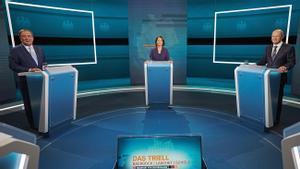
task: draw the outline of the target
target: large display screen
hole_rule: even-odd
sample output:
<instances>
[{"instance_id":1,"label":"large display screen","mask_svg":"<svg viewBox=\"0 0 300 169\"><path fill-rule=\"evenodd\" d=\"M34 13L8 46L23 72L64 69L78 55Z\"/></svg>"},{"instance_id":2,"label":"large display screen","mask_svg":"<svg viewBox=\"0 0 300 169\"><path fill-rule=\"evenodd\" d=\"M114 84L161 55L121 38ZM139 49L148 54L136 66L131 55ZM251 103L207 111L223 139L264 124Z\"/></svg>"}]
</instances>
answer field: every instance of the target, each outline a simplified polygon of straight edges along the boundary
<instances>
[{"instance_id":1,"label":"large display screen","mask_svg":"<svg viewBox=\"0 0 300 169\"><path fill-rule=\"evenodd\" d=\"M286 34L286 38L285 42L288 43L291 15L292 5L285 5L283 6L273 6L257 8L243 9L234 10L226 11L221 11L215 12L215 29L214 42L215 40L213 55L213 63L240 64L246 60L252 62L256 62L263 56L266 44L271 44L271 34L273 30L279 28L283 30Z\"/></svg>"},{"instance_id":2,"label":"large display screen","mask_svg":"<svg viewBox=\"0 0 300 169\"><path fill-rule=\"evenodd\" d=\"M7 12L9 17L8 18L11 23L10 26L10 34L12 38L12 47L18 44L17 40L18 40L17 34L20 29L25 28L30 29L33 33L35 37L34 44L41 46L46 56L48 64L53 65L79 65L96 64L97 62L96 46L94 22L94 15L93 11L82 10L70 8L64 8L57 6L51 6L27 3L8 2Z\"/></svg>"},{"instance_id":3,"label":"large display screen","mask_svg":"<svg viewBox=\"0 0 300 169\"><path fill-rule=\"evenodd\" d=\"M202 169L202 163L201 161L202 157L201 136L153 136L151 137L119 137L118 142L117 163L118 169L166 169L170 168L179 169Z\"/></svg>"}]
</instances>

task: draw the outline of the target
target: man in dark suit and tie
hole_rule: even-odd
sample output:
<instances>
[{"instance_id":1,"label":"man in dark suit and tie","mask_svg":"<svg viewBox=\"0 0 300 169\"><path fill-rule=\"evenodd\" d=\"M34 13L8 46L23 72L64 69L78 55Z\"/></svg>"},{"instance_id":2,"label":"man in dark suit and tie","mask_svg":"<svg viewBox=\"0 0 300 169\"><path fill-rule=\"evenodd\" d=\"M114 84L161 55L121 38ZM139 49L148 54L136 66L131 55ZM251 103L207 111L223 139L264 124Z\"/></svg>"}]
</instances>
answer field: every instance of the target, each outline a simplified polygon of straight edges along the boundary
<instances>
[{"instance_id":1,"label":"man in dark suit and tie","mask_svg":"<svg viewBox=\"0 0 300 169\"><path fill-rule=\"evenodd\" d=\"M19 37L21 42L22 43L18 45L11 49L9 59L9 66L15 73L26 72L37 72L42 71L43 64L45 63L45 57L43 52L41 48L38 47L33 45L34 38L33 34L30 30L26 29L21 29L19 32ZM22 95L26 114L29 123L31 128L35 129L34 125L33 118L30 101L29 97L27 84L26 79L27 78L23 76L19 76L21 77L18 77L18 85Z\"/></svg>"},{"instance_id":2,"label":"man in dark suit and tie","mask_svg":"<svg viewBox=\"0 0 300 169\"><path fill-rule=\"evenodd\" d=\"M296 62L295 54L295 50L293 46L286 44L282 41L284 37L284 32L280 29L275 29L272 33L272 37L271 39L273 44L268 46L267 47L265 51L265 56L256 64L259 65L265 65L269 68L277 68L280 73L281 73L281 77L279 93L278 101L277 114L275 122L275 125L279 123L280 121L281 112L282 106L282 100L284 92L284 86L287 81L287 72L292 69Z\"/></svg>"}]
</instances>

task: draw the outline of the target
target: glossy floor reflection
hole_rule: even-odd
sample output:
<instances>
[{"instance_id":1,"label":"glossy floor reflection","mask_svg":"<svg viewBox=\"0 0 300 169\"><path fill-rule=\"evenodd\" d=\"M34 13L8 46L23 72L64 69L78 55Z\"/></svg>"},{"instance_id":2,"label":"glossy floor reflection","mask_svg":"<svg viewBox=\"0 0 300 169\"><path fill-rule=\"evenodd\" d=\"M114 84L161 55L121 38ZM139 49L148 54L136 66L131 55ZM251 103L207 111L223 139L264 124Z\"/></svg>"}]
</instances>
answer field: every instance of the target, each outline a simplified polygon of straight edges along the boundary
<instances>
[{"instance_id":1,"label":"glossy floor reflection","mask_svg":"<svg viewBox=\"0 0 300 169\"><path fill-rule=\"evenodd\" d=\"M178 107L168 108L164 107L146 108L137 108L125 109L96 114L73 122L71 128L54 136L47 138L42 138L38 142L41 147L40 169L47 169L111 169L116 159L116 142L118 136L131 135L172 135L176 134L201 135L203 144L203 155L207 164L209 169L281 169L282 164L281 159L280 143L281 137L275 134L261 131L250 128L237 118L224 113L196 108Z\"/></svg>"}]
</instances>

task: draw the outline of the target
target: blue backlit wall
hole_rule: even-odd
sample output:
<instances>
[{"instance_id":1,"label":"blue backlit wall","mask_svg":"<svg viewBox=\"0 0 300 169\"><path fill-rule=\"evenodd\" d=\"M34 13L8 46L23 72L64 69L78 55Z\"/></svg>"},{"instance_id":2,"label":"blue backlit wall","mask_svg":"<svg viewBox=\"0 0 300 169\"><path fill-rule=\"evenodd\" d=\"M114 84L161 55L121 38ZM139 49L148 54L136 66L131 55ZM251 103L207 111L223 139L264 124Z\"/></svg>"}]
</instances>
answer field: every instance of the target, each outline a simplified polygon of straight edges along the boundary
<instances>
[{"instance_id":1,"label":"blue backlit wall","mask_svg":"<svg viewBox=\"0 0 300 169\"><path fill-rule=\"evenodd\" d=\"M299 78L300 70L300 60L298 55L298 59L296 60L296 64L293 70L292 83L291 81L292 85L292 92L294 96L298 96L299 98L300 94L300 82ZM297 39L296 52L299 55L300 51L300 31L298 31ZM298 30L300 30L300 21L298 25Z\"/></svg>"},{"instance_id":2,"label":"blue backlit wall","mask_svg":"<svg viewBox=\"0 0 300 169\"><path fill-rule=\"evenodd\" d=\"M68 12L56 10L48 10L26 7L15 5L10 5L10 10L12 18L13 30L15 37L18 30L25 27L33 30L35 37L35 43L43 48L46 54L48 64L83 62L90 62L94 61L93 41L92 37L91 18L89 14L77 12ZM127 13L127 0L97 1L65 1L67 0L52 1L40 0L42 1L26 0L13 1L29 4L34 4L90 11L94 12L95 31L96 39L97 60L97 64L93 64L78 66L79 74L79 80L93 80L119 78L129 78L128 48Z\"/></svg>"},{"instance_id":3,"label":"blue backlit wall","mask_svg":"<svg viewBox=\"0 0 300 169\"><path fill-rule=\"evenodd\" d=\"M213 49L214 27L214 19L216 11L224 11L273 6L278 6L291 4L293 6L292 11L289 38L289 43L295 45L296 43L297 31L297 27L299 20L299 14L300 2L290 0L286 1L281 0L277 1L252 1L246 2L241 0L235 1L225 1L217 0L213 2L206 0L201 1L193 0L188 0L188 50L187 77L217 78L222 79L233 79L233 70L238 65L226 64L217 64L213 63ZM256 11L252 11L244 13L234 13L218 15L217 33L216 40L216 60L223 61L237 61L242 62L246 60L250 62L256 62L263 56L265 47L271 43L270 38L272 30L276 28L281 28L286 31L287 20L288 16L288 8L277 9Z\"/></svg>"},{"instance_id":4,"label":"blue backlit wall","mask_svg":"<svg viewBox=\"0 0 300 169\"><path fill-rule=\"evenodd\" d=\"M153 44L155 37L160 34L166 38L166 46L169 50L172 58L175 62L174 66L175 72L175 82L184 82L186 77L233 80L233 70L238 65L213 63L214 16L216 11L223 11L283 5L292 5L292 12L289 39L289 43L296 46L299 18L300 1L292 0L274 0L252 1L246 2L242 0L217 0L213 1L207 0L190 0L166 1L168 5L164 6L164 1L156 3L140 0L145 13L131 17L130 12L134 13L137 9L129 4L139 0L85 0L38 0L13 0L16 2L20 2L85 10L94 12L97 58L97 64L76 66L79 71L79 80L84 81L110 79L131 79L134 85L143 83L143 71L139 71L144 62L149 56L150 47L144 47L145 44ZM13 18L15 36L19 28L26 27L33 30L36 36L36 44L40 46L45 50L49 64L63 62L84 62L93 60L92 44L90 28L77 27L77 22L89 25L87 16L70 13L66 14L58 13L52 15L50 11L40 11L30 12L15 6L11 10ZM220 61L242 61L247 60L251 62L257 61L262 56L265 46L270 44L270 37L272 29L279 27L286 30L287 15L288 9L284 9L277 11L261 11L261 13L251 13L218 15L218 20L216 54L216 59ZM156 19L168 19L176 22L168 28L158 27L148 27ZM156 11L151 11L154 15L145 16L146 10L153 3ZM131 24L131 20L140 20L144 17L144 22ZM296 83L299 72L295 69L293 77Z\"/></svg>"},{"instance_id":5,"label":"blue backlit wall","mask_svg":"<svg viewBox=\"0 0 300 169\"><path fill-rule=\"evenodd\" d=\"M1 81L0 90L0 103L5 101L10 100L15 98L15 85L12 71L9 70L8 65L8 61L9 47L8 40L6 35L7 35L5 23L4 11L3 4L0 4L0 83Z\"/></svg>"},{"instance_id":6,"label":"blue backlit wall","mask_svg":"<svg viewBox=\"0 0 300 169\"><path fill-rule=\"evenodd\" d=\"M152 47L146 46L150 44L154 44L155 38L161 34L165 40L165 47L168 48L169 53L174 66L174 80L175 84L184 84L186 79L186 8L186 0L154 0L150 1L130 0L128 3L129 13L128 17L129 37L130 70L131 80L132 84L143 84L144 80L144 75L143 64L145 60L149 60L149 54Z\"/></svg>"},{"instance_id":7,"label":"blue backlit wall","mask_svg":"<svg viewBox=\"0 0 300 169\"><path fill-rule=\"evenodd\" d=\"M47 55L48 64L56 64L75 63L79 64L86 63L92 63L96 62L93 41L92 11L80 10L69 8L62 8L54 6L45 5L33 6L29 3L21 3L19 4L9 3L9 13L11 17L11 22L13 33L15 36L21 28L29 28L35 33L35 42L43 45L43 49ZM18 40L18 37L14 38Z\"/></svg>"}]
</instances>

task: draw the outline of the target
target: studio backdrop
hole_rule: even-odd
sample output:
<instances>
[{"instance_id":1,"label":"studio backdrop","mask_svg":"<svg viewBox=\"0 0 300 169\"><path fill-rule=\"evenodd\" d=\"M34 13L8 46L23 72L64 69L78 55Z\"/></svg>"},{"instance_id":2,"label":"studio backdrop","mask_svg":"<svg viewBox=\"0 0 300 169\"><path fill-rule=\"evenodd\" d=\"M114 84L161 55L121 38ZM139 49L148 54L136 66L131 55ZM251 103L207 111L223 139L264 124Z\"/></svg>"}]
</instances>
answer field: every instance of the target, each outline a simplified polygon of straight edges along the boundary
<instances>
[{"instance_id":1,"label":"studio backdrop","mask_svg":"<svg viewBox=\"0 0 300 169\"><path fill-rule=\"evenodd\" d=\"M130 73L131 83L135 85L144 83L144 61L149 59L150 50L154 47L156 37L160 35L164 37L165 41L165 46L168 50L174 65L174 84L185 84L186 78L186 70L187 26L187 4L186 0L154 0L150 1L130 0L128 3L128 24L130 68Z\"/></svg>"}]
</instances>

